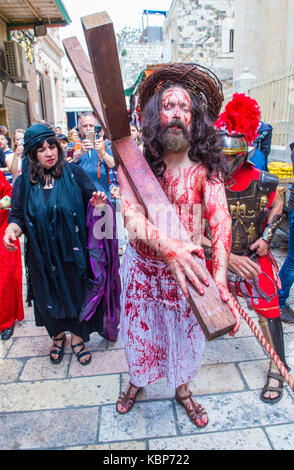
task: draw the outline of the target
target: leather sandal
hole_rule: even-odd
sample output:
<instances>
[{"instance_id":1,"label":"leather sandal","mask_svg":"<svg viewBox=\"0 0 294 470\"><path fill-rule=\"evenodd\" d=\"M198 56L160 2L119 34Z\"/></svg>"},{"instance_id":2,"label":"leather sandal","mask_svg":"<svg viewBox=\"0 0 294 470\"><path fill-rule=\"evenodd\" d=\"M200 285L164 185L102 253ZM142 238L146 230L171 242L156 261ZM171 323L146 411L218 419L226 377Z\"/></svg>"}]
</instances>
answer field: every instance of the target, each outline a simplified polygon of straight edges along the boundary
<instances>
[{"instance_id":1,"label":"leather sandal","mask_svg":"<svg viewBox=\"0 0 294 470\"><path fill-rule=\"evenodd\" d=\"M13 335L14 329L14 325L12 325L12 326L8 328L3 330L1 333L1 339L3 340L7 340Z\"/></svg>"},{"instance_id":2,"label":"leather sandal","mask_svg":"<svg viewBox=\"0 0 294 470\"><path fill-rule=\"evenodd\" d=\"M53 364L58 364L62 361L64 354L64 349L66 341L66 333L62 336L64 337L58 338L54 337L53 340L53 345L56 349L51 350L50 353L50 359ZM62 346L57 345L54 341L61 341L62 339ZM53 358L52 355L56 355L58 356L57 358Z\"/></svg>"},{"instance_id":3,"label":"leather sandal","mask_svg":"<svg viewBox=\"0 0 294 470\"><path fill-rule=\"evenodd\" d=\"M175 396L176 401L184 407L188 415L191 420L196 426L201 428L204 427L208 424L208 417L207 413L201 405L193 400L192 397L192 393L190 392L189 391L188 395L182 397L178 395L177 390ZM192 407L191 409L187 408L186 403L185 405L185 400L189 400L190 403Z\"/></svg>"},{"instance_id":4,"label":"leather sandal","mask_svg":"<svg viewBox=\"0 0 294 470\"><path fill-rule=\"evenodd\" d=\"M118 399L116 404L116 408L117 412L121 414L125 414L130 411L133 407L136 400L137 395L140 390L142 390L142 387L137 387L130 383L128 388L126 392L122 392L122 394ZM118 404L121 404L124 408L125 406L126 410L122 411L118 409ZM136 388L137 390L132 398L131 395L132 388Z\"/></svg>"},{"instance_id":5,"label":"leather sandal","mask_svg":"<svg viewBox=\"0 0 294 470\"><path fill-rule=\"evenodd\" d=\"M269 369L267 376L267 381L262 390L260 396L260 398L263 402L272 404L276 403L281 400L281 399L283 395L283 379L281 375L273 372ZM279 381L279 385L277 387L269 386L269 380L270 378L277 379L275 380ZM278 395L276 398L264 397L265 392L272 392L270 391L278 393Z\"/></svg>"},{"instance_id":6,"label":"leather sandal","mask_svg":"<svg viewBox=\"0 0 294 470\"><path fill-rule=\"evenodd\" d=\"M85 350L85 346L83 341L75 345L72 345L71 343L71 347L73 351L73 352L76 356L79 363L84 366L89 364L92 358L92 356L90 352L88 351L83 351ZM87 355L91 355L90 356L87 360L83 361L81 361L81 358ZM80 346L82 346L80 350L76 352L73 349Z\"/></svg>"}]
</instances>

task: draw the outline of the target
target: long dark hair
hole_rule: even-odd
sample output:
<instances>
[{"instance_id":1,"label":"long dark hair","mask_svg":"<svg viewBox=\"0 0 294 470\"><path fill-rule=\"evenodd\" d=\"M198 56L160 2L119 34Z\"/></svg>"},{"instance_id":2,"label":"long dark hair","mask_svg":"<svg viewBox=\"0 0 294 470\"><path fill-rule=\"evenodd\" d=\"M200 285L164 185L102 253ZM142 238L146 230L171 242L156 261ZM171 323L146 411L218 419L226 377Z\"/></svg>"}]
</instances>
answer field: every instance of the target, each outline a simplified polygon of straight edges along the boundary
<instances>
[{"instance_id":1,"label":"long dark hair","mask_svg":"<svg viewBox=\"0 0 294 470\"><path fill-rule=\"evenodd\" d=\"M207 170L207 178L211 180L213 178L223 178L227 173L227 166L221 154L221 149L216 131L213 125L213 121L209 118L208 113L204 108L202 100L194 94L190 93L192 108L192 127L191 138L189 139L190 147L188 155L192 162L201 162ZM142 139L144 143L144 155L151 169L156 177L163 177L166 167L163 157L163 147L159 138L161 129L160 118L160 111L163 92L169 88L177 86L183 88L179 84L169 85L162 87L159 92L150 98L144 109L142 128Z\"/></svg>"},{"instance_id":2,"label":"long dark hair","mask_svg":"<svg viewBox=\"0 0 294 470\"><path fill-rule=\"evenodd\" d=\"M39 142L30 149L27 155L29 164L29 172L30 180L32 184L36 184L39 179L42 183L44 180L44 173L45 175L44 169L41 165L37 157L37 150L42 147L45 141L50 145L55 145L58 149L58 160L57 162L50 172L55 179L61 176L65 162L59 140L54 136L48 137L43 140Z\"/></svg>"}]
</instances>

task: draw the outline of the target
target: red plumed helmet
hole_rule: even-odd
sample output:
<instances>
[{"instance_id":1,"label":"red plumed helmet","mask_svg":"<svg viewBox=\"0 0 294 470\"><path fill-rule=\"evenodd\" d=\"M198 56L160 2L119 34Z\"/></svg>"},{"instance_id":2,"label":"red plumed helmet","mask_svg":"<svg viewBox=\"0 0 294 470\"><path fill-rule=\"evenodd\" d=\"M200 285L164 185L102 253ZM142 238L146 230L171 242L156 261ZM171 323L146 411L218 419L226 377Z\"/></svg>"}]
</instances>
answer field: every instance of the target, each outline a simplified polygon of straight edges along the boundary
<instances>
[{"instance_id":1,"label":"red plumed helmet","mask_svg":"<svg viewBox=\"0 0 294 470\"><path fill-rule=\"evenodd\" d=\"M220 114L219 119L215 122L215 126L219 129L225 130L229 135L242 134L249 145L256 139L260 120L260 108L256 100L242 93L235 93L231 101L226 104L224 112Z\"/></svg>"}]
</instances>

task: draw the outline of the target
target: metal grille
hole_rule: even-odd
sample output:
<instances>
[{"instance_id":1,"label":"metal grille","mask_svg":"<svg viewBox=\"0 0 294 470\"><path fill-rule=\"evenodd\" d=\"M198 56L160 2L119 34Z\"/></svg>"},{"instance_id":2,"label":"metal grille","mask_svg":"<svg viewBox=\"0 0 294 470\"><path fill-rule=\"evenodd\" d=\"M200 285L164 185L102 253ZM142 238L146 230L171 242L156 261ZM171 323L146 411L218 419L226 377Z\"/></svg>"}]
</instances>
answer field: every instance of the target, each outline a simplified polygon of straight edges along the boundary
<instances>
[{"instance_id":1,"label":"metal grille","mask_svg":"<svg viewBox=\"0 0 294 470\"><path fill-rule=\"evenodd\" d=\"M19 128L26 129L29 127L29 123L27 103L25 103L9 98L4 98L4 102L7 113L10 131L11 135L14 130Z\"/></svg>"},{"instance_id":2,"label":"metal grille","mask_svg":"<svg viewBox=\"0 0 294 470\"><path fill-rule=\"evenodd\" d=\"M263 122L270 123L273 127L273 131L272 144L277 145L284 146L289 144L290 132L291 126L294 126L292 110L294 102L294 65L292 64L287 67L280 69L269 75L259 77L249 91L249 95L256 99L261 109L262 114L261 118Z\"/></svg>"},{"instance_id":3,"label":"metal grille","mask_svg":"<svg viewBox=\"0 0 294 470\"><path fill-rule=\"evenodd\" d=\"M17 48L18 44L14 41L8 41L4 43L5 58L6 62L7 70L8 73L11 78L20 76L20 69L19 71L18 61Z\"/></svg>"}]
</instances>

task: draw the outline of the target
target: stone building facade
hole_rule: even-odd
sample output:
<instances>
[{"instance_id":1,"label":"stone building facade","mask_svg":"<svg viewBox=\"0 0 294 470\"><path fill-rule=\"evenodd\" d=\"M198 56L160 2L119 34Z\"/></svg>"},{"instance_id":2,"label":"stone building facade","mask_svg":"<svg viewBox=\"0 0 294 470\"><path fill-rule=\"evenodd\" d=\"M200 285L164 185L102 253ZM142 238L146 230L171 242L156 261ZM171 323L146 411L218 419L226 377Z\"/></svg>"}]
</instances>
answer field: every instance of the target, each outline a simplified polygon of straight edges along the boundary
<instances>
[{"instance_id":1,"label":"stone building facade","mask_svg":"<svg viewBox=\"0 0 294 470\"><path fill-rule=\"evenodd\" d=\"M26 73L26 60L23 55L23 59L25 63L22 70L23 74L21 78L25 81L23 83L18 83L10 78L5 56L5 47L9 42L9 31L6 22L0 17L0 100L0 124L5 125L8 130L8 135L11 137L15 128L25 128L29 125L30 121L28 109L28 91L26 85L27 76ZM22 52L21 47L18 52Z\"/></svg>"},{"instance_id":2,"label":"stone building facade","mask_svg":"<svg viewBox=\"0 0 294 470\"><path fill-rule=\"evenodd\" d=\"M48 28L47 36L36 38L34 49L34 73L35 79L32 85L34 95L35 93L34 108L31 112L33 122L37 122L41 120L45 120L52 125L61 127L65 132L67 128L66 115L64 105L64 96L62 75L62 59L64 53L58 28Z\"/></svg>"},{"instance_id":3,"label":"stone building facade","mask_svg":"<svg viewBox=\"0 0 294 470\"><path fill-rule=\"evenodd\" d=\"M10 42L16 42L18 49L18 57L22 62L23 77L19 80L18 79L12 80L2 74L0 82L1 89L0 92L0 122L8 128L10 136L16 128L22 128L26 129L31 124L42 121L46 121L51 125L66 128L66 116L64 108L61 59L64 54L59 37L59 30L56 28L48 28L47 36L36 38L31 35L32 42L30 50L30 62L24 51L22 57L19 53L23 48L18 42L16 37L11 37ZM7 25L0 20L0 53L2 58L4 51L4 46L8 41L8 36ZM4 67L2 63L2 73Z\"/></svg>"},{"instance_id":4,"label":"stone building facade","mask_svg":"<svg viewBox=\"0 0 294 470\"><path fill-rule=\"evenodd\" d=\"M235 0L235 43L236 53L234 63L234 80L237 80L243 71L244 67L248 68L251 74L257 77L261 75L265 75L270 73L274 70L280 69L292 63L294 59L294 2L290 0L273 0L269 1L265 0Z\"/></svg>"},{"instance_id":5,"label":"stone building facade","mask_svg":"<svg viewBox=\"0 0 294 470\"><path fill-rule=\"evenodd\" d=\"M35 1L33 7L31 2L19 0L18 7L14 9L10 2L2 2L0 24L0 123L6 126L11 137L16 128L27 128L33 123L45 121L53 127L59 126L65 129L66 125L66 116L64 110L64 105L62 81L62 67L61 60L64 54L59 33L60 27L68 25L71 21L61 0L53 3L49 0Z\"/></svg>"},{"instance_id":6,"label":"stone building facade","mask_svg":"<svg viewBox=\"0 0 294 470\"><path fill-rule=\"evenodd\" d=\"M69 130L73 128L77 127L79 113L84 112L91 112L92 108L72 67L66 55L62 60L62 64L63 72L62 76L63 80L64 100L64 105L66 117L66 128Z\"/></svg>"},{"instance_id":7,"label":"stone building facade","mask_svg":"<svg viewBox=\"0 0 294 470\"><path fill-rule=\"evenodd\" d=\"M163 42L147 43L130 43L126 42L120 52L120 61L124 87L127 88L131 87L136 80L139 74L148 64L151 65L163 63L163 54L164 44ZM126 51L126 56L121 56L122 50Z\"/></svg>"},{"instance_id":8,"label":"stone building facade","mask_svg":"<svg viewBox=\"0 0 294 470\"><path fill-rule=\"evenodd\" d=\"M214 71L223 84L225 94L230 94L232 89L233 79L234 41L234 0L173 0L164 27L164 62L191 62L198 63L209 68Z\"/></svg>"},{"instance_id":9,"label":"stone building facade","mask_svg":"<svg viewBox=\"0 0 294 470\"><path fill-rule=\"evenodd\" d=\"M259 102L262 114L262 120L272 125L273 129L272 150L269 159L290 161L290 153L289 144L294 141L294 29L293 25L294 17L294 2L290 0L235 0L235 49L234 72L234 90L247 92Z\"/></svg>"},{"instance_id":10,"label":"stone building facade","mask_svg":"<svg viewBox=\"0 0 294 470\"><path fill-rule=\"evenodd\" d=\"M118 49L123 81L125 89L132 86L142 71L149 65L153 65L163 63L163 52L164 48L163 35L163 27L167 12L163 11L147 10L142 10L142 27L130 31L126 28L117 33L117 39Z\"/></svg>"}]
</instances>

